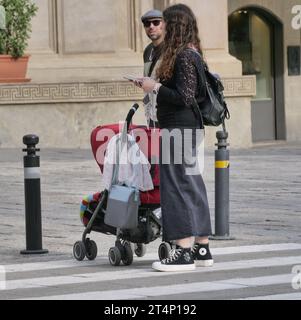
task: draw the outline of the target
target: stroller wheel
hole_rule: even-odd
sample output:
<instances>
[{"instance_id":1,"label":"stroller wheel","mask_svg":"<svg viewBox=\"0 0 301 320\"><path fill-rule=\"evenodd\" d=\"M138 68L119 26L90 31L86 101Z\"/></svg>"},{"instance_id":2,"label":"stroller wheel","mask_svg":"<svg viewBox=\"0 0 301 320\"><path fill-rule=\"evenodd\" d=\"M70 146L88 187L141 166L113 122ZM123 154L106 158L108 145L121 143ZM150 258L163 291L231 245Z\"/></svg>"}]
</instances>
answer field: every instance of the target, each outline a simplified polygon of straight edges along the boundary
<instances>
[{"instance_id":1,"label":"stroller wheel","mask_svg":"<svg viewBox=\"0 0 301 320\"><path fill-rule=\"evenodd\" d=\"M124 252L124 256L122 257L122 261L124 265L128 266L132 264L133 262L133 253L130 243L126 242L123 244Z\"/></svg>"},{"instance_id":2,"label":"stroller wheel","mask_svg":"<svg viewBox=\"0 0 301 320\"><path fill-rule=\"evenodd\" d=\"M110 247L109 254L109 261L112 266L119 266L121 261L121 253L118 247L112 247L111 249Z\"/></svg>"},{"instance_id":3,"label":"stroller wheel","mask_svg":"<svg viewBox=\"0 0 301 320\"><path fill-rule=\"evenodd\" d=\"M79 241L75 243L73 247L73 254L76 260L81 261L83 261L85 257L86 253L86 249L84 243L81 241Z\"/></svg>"},{"instance_id":4,"label":"stroller wheel","mask_svg":"<svg viewBox=\"0 0 301 320\"><path fill-rule=\"evenodd\" d=\"M172 248L170 244L165 242L166 243L161 243L158 250L159 259L161 260L169 258L169 254Z\"/></svg>"},{"instance_id":5,"label":"stroller wheel","mask_svg":"<svg viewBox=\"0 0 301 320\"><path fill-rule=\"evenodd\" d=\"M144 244L135 244L135 248L134 251L138 258L139 257L143 257L146 253L146 245Z\"/></svg>"},{"instance_id":6,"label":"stroller wheel","mask_svg":"<svg viewBox=\"0 0 301 320\"><path fill-rule=\"evenodd\" d=\"M95 260L96 256L97 258L97 253L98 251L96 243L93 240L87 239L86 244L86 256L90 261Z\"/></svg>"}]
</instances>

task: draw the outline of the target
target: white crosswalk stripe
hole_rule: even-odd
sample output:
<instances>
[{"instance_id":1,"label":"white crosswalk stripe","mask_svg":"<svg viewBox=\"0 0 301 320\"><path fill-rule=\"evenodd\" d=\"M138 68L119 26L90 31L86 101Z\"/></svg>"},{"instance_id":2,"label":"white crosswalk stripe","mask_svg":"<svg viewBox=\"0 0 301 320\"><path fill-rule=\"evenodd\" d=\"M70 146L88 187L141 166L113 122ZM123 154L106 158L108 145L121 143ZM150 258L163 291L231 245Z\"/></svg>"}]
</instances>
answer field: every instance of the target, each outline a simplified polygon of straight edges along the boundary
<instances>
[{"instance_id":1,"label":"white crosswalk stripe","mask_svg":"<svg viewBox=\"0 0 301 320\"><path fill-rule=\"evenodd\" d=\"M79 274L68 276L64 276L48 277L28 279L14 280L10 280L6 281L6 290L12 290L26 288L33 288L62 285L73 284L103 282L113 280L133 279L153 277L159 277L166 276L167 273L154 272L149 268L122 270L121 273L118 269L113 271ZM216 263L213 267L206 269L202 269L198 268L194 273L200 273L229 270L238 270L263 267L283 266L297 264L301 264L301 256L292 256L294 257L289 257L262 259L239 261L235 261L220 263ZM182 274L187 272L179 272L176 274ZM292 279L292 274L290 276Z\"/></svg>"},{"instance_id":2,"label":"white crosswalk stripe","mask_svg":"<svg viewBox=\"0 0 301 320\"><path fill-rule=\"evenodd\" d=\"M143 299L149 297L156 297L158 294L163 295L177 294L208 292L232 289L243 289L252 286L257 286L257 287L274 284L287 284L291 279L291 274L286 275L281 275L266 277L260 277L245 279L232 279L219 281L205 282L198 282L185 285L171 285L165 287L159 286L144 288L138 288L119 290L111 290L103 292L100 291L96 292L91 292L83 294L73 294L61 296L53 296L47 297L47 299L54 300L114 300L137 299ZM40 300L45 298L38 298L35 300Z\"/></svg>"},{"instance_id":3,"label":"white crosswalk stripe","mask_svg":"<svg viewBox=\"0 0 301 320\"><path fill-rule=\"evenodd\" d=\"M266 296L250 297L243 299L238 299L241 300L301 300L301 292L296 292L298 293L281 294L271 295Z\"/></svg>"},{"instance_id":4,"label":"white crosswalk stripe","mask_svg":"<svg viewBox=\"0 0 301 320\"><path fill-rule=\"evenodd\" d=\"M293 277L292 266L301 265L301 244L279 244L233 247L212 249L213 256L220 257L221 262L216 262L212 268L199 268L195 271L176 274L189 277L190 281L186 283L179 283L175 282L175 273L162 273L153 271L150 267L151 261L157 260L157 256L153 254L147 255L143 258L139 258L139 264L135 265L135 261L131 267L109 267L108 257L100 257L93 261L87 261L79 262L72 260L42 262L38 263L28 263L2 266L2 269L6 271L6 281L1 282L0 299L21 299L82 300L87 299L112 300L141 299L180 295L185 299L185 295L208 293L212 294L223 292L246 292L246 290L253 290L249 296L245 296L241 299L264 299L269 300L284 299L301 300L301 290L294 290L292 286ZM246 257L241 259L240 254L253 254L251 260ZM270 256L256 258L258 253L266 253ZM261 270L261 274L255 277L254 270ZM107 284L114 283L114 290ZM78 287L78 292L74 291L74 286ZM226 261L222 261L223 257L227 257ZM264 295L260 294L264 288ZM94 284L98 285L95 291ZM161 283L164 278L165 284ZM136 284L140 280L140 285ZM206 279L210 276L210 280Z\"/></svg>"},{"instance_id":5,"label":"white crosswalk stripe","mask_svg":"<svg viewBox=\"0 0 301 320\"><path fill-rule=\"evenodd\" d=\"M37 263L26 263L20 264L4 265L7 273L32 271L47 269L49 270L54 269L58 269L75 267L84 266L96 266L102 263L107 265L108 261L108 257L99 257L94 261L88 261L78 262L71 259L69 260L53 261ZM214 248L210 250L214 256L246 253L269 252L279 251L296 250L301 250L301 244L293 243L275 244L264 245L244 246L232 247L218 248ZM147 256L139 259L140 261L147 260L154 260L158 259L158 254L148 254Z\"/></svg>"}]
</instances>

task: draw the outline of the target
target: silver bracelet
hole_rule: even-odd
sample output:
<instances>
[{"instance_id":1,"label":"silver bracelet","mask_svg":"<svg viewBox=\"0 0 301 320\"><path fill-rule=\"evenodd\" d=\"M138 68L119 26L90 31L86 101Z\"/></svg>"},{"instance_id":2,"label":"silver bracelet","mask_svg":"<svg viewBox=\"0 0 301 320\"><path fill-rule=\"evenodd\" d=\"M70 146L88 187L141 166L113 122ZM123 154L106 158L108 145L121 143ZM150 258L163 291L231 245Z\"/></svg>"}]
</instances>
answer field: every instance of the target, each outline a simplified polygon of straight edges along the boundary
<instances>
[{"instance_id":1,"label":"silver bracelet","mask_svg":"<svg viewBox=\"0 0 301 320\"><path fill-rule=\"evenodd\" d=\"M156 94L157 95L159 91L159 90L162 85L161 83L156 83L153 89L153 94Z\"/></svg>"}]
</instances>

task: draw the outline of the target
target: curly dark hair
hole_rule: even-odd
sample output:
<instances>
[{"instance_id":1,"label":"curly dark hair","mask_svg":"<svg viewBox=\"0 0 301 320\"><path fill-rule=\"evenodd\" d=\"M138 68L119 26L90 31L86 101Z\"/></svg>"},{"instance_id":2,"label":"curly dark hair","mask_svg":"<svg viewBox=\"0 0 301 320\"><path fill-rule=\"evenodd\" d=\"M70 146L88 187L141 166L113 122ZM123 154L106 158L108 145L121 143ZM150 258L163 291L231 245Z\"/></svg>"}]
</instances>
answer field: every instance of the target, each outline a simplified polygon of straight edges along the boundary
<instances>
[{"instance_id":1,"label":"curly dark hair","mask_svg":"<svg viewBox=\"0 0 301 320\"><path fill-rule=\"evenodd\" d=\"M201 48L201 44L199 36L199 32L195 15L189 7L183 4L178 4L168 7L163 13L164 20L166 24L166 31L162 53L162 61L157 71L157 77L162 81L170 79L172 75L177 55L187 48L193 46L201 55L203 58L203 53Z\"/></svg>"}]
</instances>

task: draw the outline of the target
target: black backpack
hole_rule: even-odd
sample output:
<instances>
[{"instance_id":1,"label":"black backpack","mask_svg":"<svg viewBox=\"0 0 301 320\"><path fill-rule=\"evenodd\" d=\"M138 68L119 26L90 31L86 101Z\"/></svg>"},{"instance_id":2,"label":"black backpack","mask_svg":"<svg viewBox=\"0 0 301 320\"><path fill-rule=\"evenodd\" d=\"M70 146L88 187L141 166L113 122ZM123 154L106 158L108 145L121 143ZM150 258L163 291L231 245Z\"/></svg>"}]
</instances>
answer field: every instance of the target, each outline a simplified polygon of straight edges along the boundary
<instances>
[{"instance_id":1,"label":"black backpack","mask_svg":"<svg viewBox=\"0 0 301 320\"><path fill-rule=\"evenodd\" d=\"M198 67L199 74L201 79L204 79L204 74L205 72L206 86L206 96L204 100L199 103L195 102L198 112L201 117L202 121L205 126L218 126L223 125L225 131L225 119L230 119L230 113L226 104L223 92L224 91L224 87L220 79L217 75L211 73L198 52L194 51L199 55L201 59L201 63Z\"/></svg>"}]
</instances>

